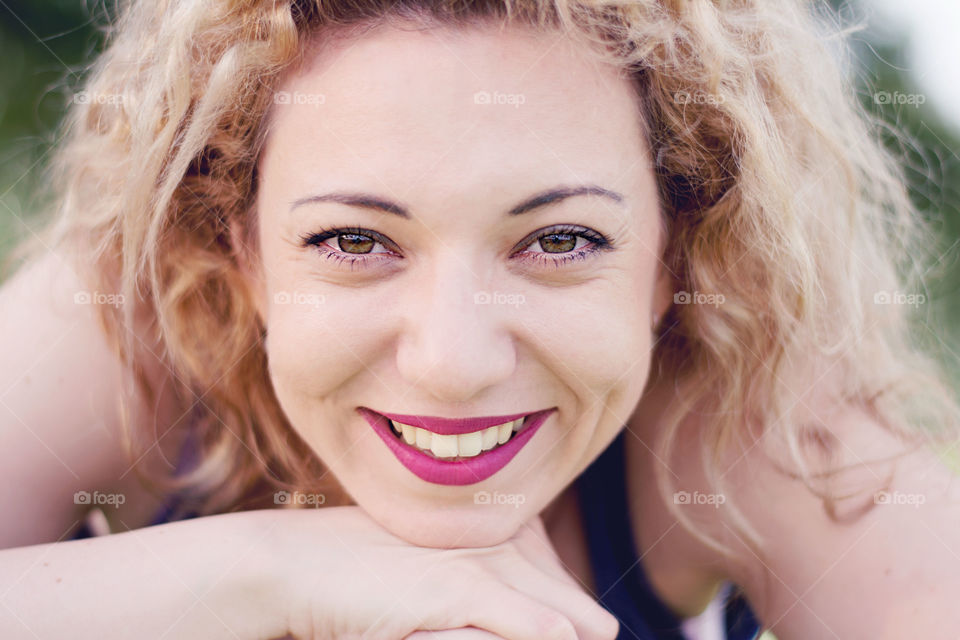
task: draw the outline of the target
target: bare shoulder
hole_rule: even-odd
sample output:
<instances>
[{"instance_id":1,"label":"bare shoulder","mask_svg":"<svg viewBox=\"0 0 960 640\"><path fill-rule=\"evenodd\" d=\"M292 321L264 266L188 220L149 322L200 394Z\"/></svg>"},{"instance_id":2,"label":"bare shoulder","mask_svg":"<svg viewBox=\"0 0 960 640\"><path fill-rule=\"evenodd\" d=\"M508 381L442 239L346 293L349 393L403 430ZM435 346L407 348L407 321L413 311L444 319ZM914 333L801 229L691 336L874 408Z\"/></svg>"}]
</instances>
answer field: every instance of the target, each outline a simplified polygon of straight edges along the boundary
<instances>
[{"instance_id":1,"label":"bare shoulder","mask_svg":"<svg viewBox=\"0 0 960 640\"><path fill-rule=\"evenodd\" d=\"M865 408L851 405L813 404L809 407L819 418L806 434L804 446L812 450L815 471L818 448L823 461L846 468L828 481L814 482L814 488L840 497L828 506L785 465L781 441L760 442L732 462L727 473L736 488L736 500L765 542L763 558L740 545L747 569L739 580L763 622L782 640L816 637L863 638L955 638L960 624L960 611L953 605L960 597L960 496L956 474L942 461L940 452L903 443ZM727 526L727 533L734 543L741 543Z\"/></svg>"},{"instance_id":2,"label":"bare shoulder","mask_svg":"<svg viewBox=\"0 0 960 640\"><path fill-rule=\"evenodd\" d=\"M84 285L69 259L60 254L49 253L24 266L0 287L0 339L4 356L0 371L0 428L4 444L0 462L0 501L7 516L0 521L0 547L17 546L56 540L69 534L87 507L73 500L77 491L123 492L125 507L106 514L115 523L124 516L139 523L156 504L140 487L122 446L121 401L131 405L136 420L150 420L173 412L171 395L161 395L156 406L148 406L136 393L124 398L123 389L133 389L127 372L109 345L93 305L116 302ZM154 366L147 374L162 383L162 371Z\"/></svg>"}]
</instances>

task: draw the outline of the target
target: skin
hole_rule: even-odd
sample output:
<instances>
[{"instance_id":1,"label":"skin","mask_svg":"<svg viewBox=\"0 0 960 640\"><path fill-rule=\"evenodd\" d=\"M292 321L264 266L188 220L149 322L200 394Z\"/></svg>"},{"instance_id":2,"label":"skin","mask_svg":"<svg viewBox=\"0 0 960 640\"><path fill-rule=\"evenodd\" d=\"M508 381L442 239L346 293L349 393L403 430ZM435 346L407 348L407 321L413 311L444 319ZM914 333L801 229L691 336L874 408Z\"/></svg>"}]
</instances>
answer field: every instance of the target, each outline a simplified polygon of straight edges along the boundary
<instances>
[{"instance_id":1,"label":"skin","mask_svg":"<svg viewBox=\"0 0 960 640\"><path fill-rule=\"evenodd\" d=\"M286 415L351 496L383 527L414 544L430 546L484 546L503 542L553 500L610 443L636 405L646 383L652 343L651 317L669 305L671 290L658 258L661 244L658 199L631 83L592 57L583 43L518 27L416 30L385 26L356 39L329 44L282 84L281 92L324 98L276 105L261 162L257 212L260 267L255 292L266 328L270 377ZM495 415L558 408L508 466L484 481L461 487L425 483L400 464L355 409L359 406L390 412L451 417ZM347 225L374 231L389 239L353 263L331 259L315 246L304 246L302 237ZM563 223L604 235L612 247L560 265L537 238ZM404 206L409 220L373 208L319 201L291 209L291 202L329 192L362 192ZM549 189L591 184L622 195L622 201L598 195L577 195L514 217L506 213L520 203ZM481 490L522 496L522 504L474 504L474 494ZM515 295L518 304L476 304L474 295L483 291ZM478 104L473 97L481 91L523 95L494 104ZM345 253L335 237L324 244L327 252ZM593 243L583 238L567 254L580 254Z\"/></svg>"}]
</instances>

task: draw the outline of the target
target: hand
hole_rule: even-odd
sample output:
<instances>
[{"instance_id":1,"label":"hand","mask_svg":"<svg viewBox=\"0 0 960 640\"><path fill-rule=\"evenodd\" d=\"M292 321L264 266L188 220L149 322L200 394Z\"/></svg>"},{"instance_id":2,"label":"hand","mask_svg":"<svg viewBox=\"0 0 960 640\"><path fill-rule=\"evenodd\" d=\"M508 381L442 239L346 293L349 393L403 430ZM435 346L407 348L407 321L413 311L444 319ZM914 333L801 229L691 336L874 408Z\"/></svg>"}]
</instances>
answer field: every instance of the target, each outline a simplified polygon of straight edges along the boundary
<instances>
[{"instance_id":1,"label":"hand","mask_svg":"<svg viewBox=\"0 0 960 640\"><path fill-rule=\"evenodd\" d=\"M552 548L539 517L528 523L511 539L496 546L482 548L436 549L413 546L389 533L357 507L330 507L317 510L296 509L249 512L249 516L271 521L271 532L261 555L272 584L278 585L279 606L288 625L284 631L299 639L359 637L390 640L398 638L456 640L503 638L510 640L613 640L618 632L617 620L584 592L564 569Z\"/></svg>"},{"instance_id":2,"label":"hand","mask_svg":"<svg viewBox=\"0 0 960 640\"><path fill-rule=\"evenodd\" d=\"M404 640L504 640L502 636L480 629L472 628L466 628L462 629L441 631L419 631L406 637Z\"/></svg>"}]
</instances>

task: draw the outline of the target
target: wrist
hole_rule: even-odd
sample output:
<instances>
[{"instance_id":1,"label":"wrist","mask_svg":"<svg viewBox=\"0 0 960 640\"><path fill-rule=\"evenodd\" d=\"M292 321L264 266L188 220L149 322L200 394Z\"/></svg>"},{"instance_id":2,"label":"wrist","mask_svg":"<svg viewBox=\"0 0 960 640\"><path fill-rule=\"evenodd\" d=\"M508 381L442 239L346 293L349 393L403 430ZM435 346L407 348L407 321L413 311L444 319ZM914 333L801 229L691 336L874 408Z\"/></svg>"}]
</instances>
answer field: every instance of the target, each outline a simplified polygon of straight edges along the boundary
<instances>
[{"instance_id":1,"label":"wrist","mask_svg":"<svg viewBox=\"0 0 960 640\"><path fill-rule=\"evenodd\" d=\"M345 610L353 604L351 572L356 568L357 556L344 546L354 539L357 532L354 521L358 507L344 506L318 509L278 509L249 512L254 525L249 529L251 569L244 583L248 584L252 598L264 598L269 604L275 627L298 638L340 637L335 631Z\"/></svg>"},{"instance_id":2,"label":"wrist","mask_svg":"<svg viewBox=\"0 0 960 640\"><path fill-rule=\"evenodd\" d=\"M279 565L276 544L276 529L282 525L264 511L247 511L216 515L198 519L208 521L203 530L198 532L198 542L182 557L193 566L190 575L195 577L190 589L218 618L241 638L253 638L261 640L283 636L288 629L285 573Z\"/></svg>"}]
</instances>

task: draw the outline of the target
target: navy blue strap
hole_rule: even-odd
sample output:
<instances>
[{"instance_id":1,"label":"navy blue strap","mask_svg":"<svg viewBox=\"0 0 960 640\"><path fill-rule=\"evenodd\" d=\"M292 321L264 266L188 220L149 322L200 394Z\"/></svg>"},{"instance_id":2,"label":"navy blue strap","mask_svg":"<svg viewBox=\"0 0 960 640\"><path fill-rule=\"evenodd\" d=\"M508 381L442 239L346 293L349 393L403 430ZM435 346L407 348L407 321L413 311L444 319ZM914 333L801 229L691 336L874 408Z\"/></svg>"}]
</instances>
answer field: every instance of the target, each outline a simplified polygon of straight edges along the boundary
<instances>
[{"instance_id":1,"label":"navy blue strap","mask_svg":"<svg viewBox=\"0 0 960 640\"><path fill-rule=\"evenodd\" d=\"M610 445L579 477L575 485L584 524L598 601L620 621L618 640L686 640L681 621L656 594L646 576L636 548L630 521L625 480L624 430L620 432ZM745 600L738 595L725 602L724 622L727 640L752 640L756 637L759 627Z\"/></svg>"},{"instance_id":2,"label":"navy blue strap","mask_svg":"<svg viewBox=\"0 0 960 640\"><path fill-rule=\"evenodd\" d=\"M736 593L731 595L726 604L724 619L728 640L754 640L759 634L761 626L759 622L742 593ZM739 591L739 587L734 589Z\"/></svg>"}]
</instances>

